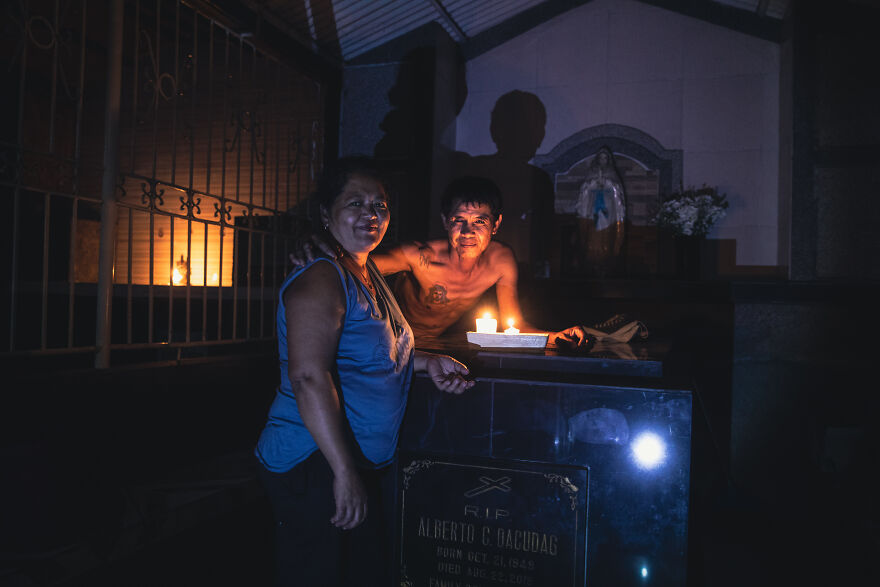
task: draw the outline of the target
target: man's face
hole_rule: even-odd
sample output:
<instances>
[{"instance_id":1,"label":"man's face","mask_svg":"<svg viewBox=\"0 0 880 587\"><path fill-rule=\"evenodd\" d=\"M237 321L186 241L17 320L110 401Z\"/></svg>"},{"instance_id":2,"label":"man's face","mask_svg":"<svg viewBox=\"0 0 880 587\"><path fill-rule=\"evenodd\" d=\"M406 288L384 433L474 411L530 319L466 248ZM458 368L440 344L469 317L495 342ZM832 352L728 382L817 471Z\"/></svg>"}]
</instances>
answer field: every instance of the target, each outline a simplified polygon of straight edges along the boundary
<instances>
[{"instance_id":1,"label":"man's face","mask_svg":"<svg viewBox=\"0 0 880 587\"><path fill-rule=\"evenodd\" d=\"M479 257L487 248L493 236L497 231L501 221L501 215L493 222L490 207L486 204L460 203L450 212L448 217L443 218L451 247L460 257Z\"/></svg>"}]
</instances>

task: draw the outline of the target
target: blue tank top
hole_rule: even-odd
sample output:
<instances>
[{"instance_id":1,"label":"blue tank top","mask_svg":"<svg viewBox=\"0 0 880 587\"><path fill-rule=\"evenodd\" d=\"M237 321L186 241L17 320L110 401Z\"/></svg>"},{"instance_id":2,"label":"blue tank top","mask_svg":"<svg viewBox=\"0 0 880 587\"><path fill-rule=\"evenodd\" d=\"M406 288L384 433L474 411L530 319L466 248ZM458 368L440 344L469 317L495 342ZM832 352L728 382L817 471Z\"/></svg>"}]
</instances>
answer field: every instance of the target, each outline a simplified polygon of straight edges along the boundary
<instances>
[{"instance_id":1,"label":"blue tank top","mask_svg":"<svg viewBox=\"0 0 880 587\"><path fill-rule=\"evenodd\" d=\"M382 466L393 458L413 370L413 335L388 286L371 260L366 264L377 293L375 299L351 273L334 261L324 258L318 258L287 276L280 289L276 320L281 381L268 414L268 420L257 443L255 455L268 470L279 473L288 471L319 449L299 414L288 373L287 327L283 297L285 289L315 262L331 262L338 272L344 290L346 305L344 320L336 355L334 378L348 425L363 456L374 466Z\"/></svg>"}]
</instances>

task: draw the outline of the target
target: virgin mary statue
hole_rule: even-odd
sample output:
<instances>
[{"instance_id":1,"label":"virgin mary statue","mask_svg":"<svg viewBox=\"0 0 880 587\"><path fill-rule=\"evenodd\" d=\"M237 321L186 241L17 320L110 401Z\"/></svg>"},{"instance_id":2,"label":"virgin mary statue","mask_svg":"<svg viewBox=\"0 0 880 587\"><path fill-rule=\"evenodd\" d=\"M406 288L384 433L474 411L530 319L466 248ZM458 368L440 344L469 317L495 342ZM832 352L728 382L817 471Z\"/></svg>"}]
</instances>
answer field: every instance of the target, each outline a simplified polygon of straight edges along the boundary
<instances>
[{"instance_id":1,"label":"virgin mary statue","mask_svg":"<svg viewBox=\"0 0 880 587\"><path fill-rule=\"evenodd\" d=\"M622 181L614 166L612 152L606 147L602 147L594 157L579 190L579 195L575 211L578 219L580 250L584 266L600 277L605 275L609 269L616 265L623 244L626 213L626 207Z\"/></svg>"}]
</instances>

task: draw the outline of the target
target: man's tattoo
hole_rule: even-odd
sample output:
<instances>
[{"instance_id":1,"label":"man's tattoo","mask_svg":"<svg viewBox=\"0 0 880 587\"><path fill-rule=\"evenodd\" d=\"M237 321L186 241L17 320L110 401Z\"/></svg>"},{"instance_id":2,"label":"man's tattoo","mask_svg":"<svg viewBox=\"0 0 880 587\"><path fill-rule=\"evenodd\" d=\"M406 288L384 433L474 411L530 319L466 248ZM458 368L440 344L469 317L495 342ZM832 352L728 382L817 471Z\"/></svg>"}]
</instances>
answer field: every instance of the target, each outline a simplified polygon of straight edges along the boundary
<instances>
[{"instance_id":1,"label":"man's tattoo","mask_svg":"<svg viewBox=\"0 0 880 587\"><path fill-rule=\"evenodd\" d=\"M424 268L428 268L430 264L430 260L425 249L421 249L419 252L419 265Z\"/></svg>"},{"instance_id":2,"label":"man's tattoo","mask_svg":"<svg viewBox=\"0 0 880 587\"><path fill-rule=\"evenodd\" d=\"M447 292L446 288L443 285L435 284L429 288L428 293L425 299L425 303L429 305L440 305L448 303Z\"/></svg>"}]
</instances>

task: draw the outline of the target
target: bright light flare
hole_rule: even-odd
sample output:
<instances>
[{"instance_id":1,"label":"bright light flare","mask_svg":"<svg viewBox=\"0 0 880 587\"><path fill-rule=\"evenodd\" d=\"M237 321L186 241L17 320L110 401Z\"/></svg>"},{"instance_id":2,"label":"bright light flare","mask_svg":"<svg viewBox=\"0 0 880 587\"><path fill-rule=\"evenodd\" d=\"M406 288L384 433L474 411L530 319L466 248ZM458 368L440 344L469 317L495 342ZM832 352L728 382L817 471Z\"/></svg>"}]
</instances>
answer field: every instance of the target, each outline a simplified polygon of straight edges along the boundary
<instances>
[{"instance_id":1,"label":"bright light flare","mask_svg":"<svg viewBox=\"0 0 880 587\"><path fill-rule=\"evenodd\" d=\"M666 444L662 438L653 432L645 432L636 436L631 443L631 448L634 460L638 466L644 469L653 469L661 465L666 459Z\"/></svg>"}]
</instances>

